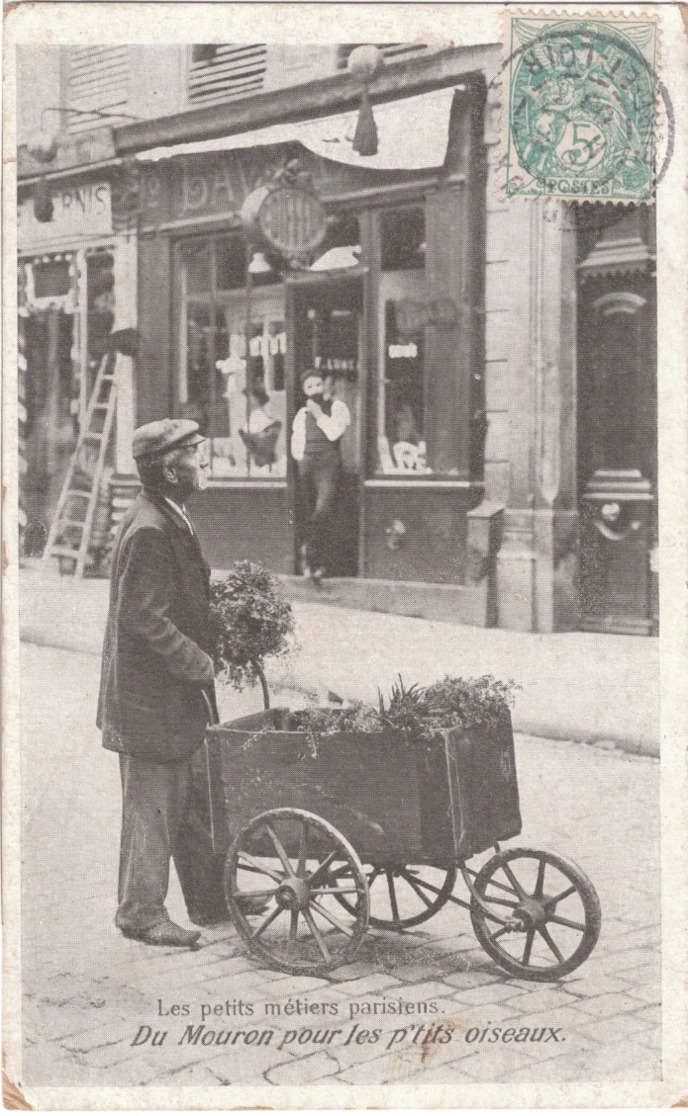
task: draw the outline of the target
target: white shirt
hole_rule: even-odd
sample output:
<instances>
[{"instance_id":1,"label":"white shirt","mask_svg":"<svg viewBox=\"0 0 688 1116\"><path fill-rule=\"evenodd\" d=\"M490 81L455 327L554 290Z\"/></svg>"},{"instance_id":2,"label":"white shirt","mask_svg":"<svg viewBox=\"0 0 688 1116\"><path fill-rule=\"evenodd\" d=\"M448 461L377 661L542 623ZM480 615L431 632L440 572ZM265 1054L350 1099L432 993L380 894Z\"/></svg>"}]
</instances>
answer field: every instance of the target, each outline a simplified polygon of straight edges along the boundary
<instances>
[{"instance_id":1,"label":"white shirt","mask_svg":"<svg viewBox=\"0 0 688 1116\"><path fill-rule=\"evenodd\" d=\"M173 500L165 496L164 499L167 504L176 512L181 516L188 527L191 534L195 534L194 529L183 505L178 504Z\"/></svg>"},{"instance_id":2,"label":"white shirt","mask_svg":"<svg viewBox=\"0 0 688 1116\"><path fill-rule=\"evenodd\" d=\"M331 415L323 413L315 419L318 426L330 441L335 442L341 437L351 422L349 409L343 401L335 399L332 403ZM299 462L305 457L306 432L306 416L308 412L305 405L296 414L293 421L291 443L291 449L292 457Z\"/></svg>"}]
</instances>

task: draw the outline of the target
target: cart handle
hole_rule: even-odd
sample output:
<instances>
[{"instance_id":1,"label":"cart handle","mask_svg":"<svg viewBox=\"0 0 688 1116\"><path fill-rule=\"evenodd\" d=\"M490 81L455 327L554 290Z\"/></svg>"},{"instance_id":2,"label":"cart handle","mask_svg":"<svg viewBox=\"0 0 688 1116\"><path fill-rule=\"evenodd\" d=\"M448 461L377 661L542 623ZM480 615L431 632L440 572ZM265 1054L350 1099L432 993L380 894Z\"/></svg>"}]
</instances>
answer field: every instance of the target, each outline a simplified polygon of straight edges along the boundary
<instances>
[{"instance_id":1,"label":"cart handle","mask_svg":"<svg viewBox=\"0 0 688 1116\"><path fill-rule=\"evenodd\" d=\"M202 748L203 748L208 796L210 831L211 843L214 851L215 847L215 829L213 811L212 784L211 778L209 749L207 737L204 736ZM219 719L216 714L214 705L205 689L201 691L207 708L208 716L208 724L214 725L219 723Z\"/></svg>"},{"instance_id":2,"label":"cart handle","mask_svg":"<svg viewBox=\"0 0 688 1116\"><path fill-rule=\"evenodd\" d=\"M211 725L215 725L219 724L219 719L216 714L214 706L206 690L203 688L201 692L207 708L208 716L208 723Z\"/></svg>"}]
</instances>

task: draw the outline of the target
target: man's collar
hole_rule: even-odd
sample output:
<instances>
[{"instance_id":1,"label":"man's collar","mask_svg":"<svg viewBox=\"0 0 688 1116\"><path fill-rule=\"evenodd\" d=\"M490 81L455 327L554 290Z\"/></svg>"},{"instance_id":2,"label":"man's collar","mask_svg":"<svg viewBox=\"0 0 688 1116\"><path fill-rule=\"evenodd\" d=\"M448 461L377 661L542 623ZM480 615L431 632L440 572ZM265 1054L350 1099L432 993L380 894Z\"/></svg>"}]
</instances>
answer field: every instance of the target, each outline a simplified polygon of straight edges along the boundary
<instances>
[{"instance_id":1,"label":"man's collar","mask_svg":"<svg viewBox=\"0 0 688 1116\"><path fill-rule=\"evenodd\" d=\"M144 494L163 511L172 512L175 518L175 521L180 528L189 530L194 536L194 528L183 505L179 503L166 494L154 490L144 489Z\"/></svg>"},{"instance_id":2,"label":"man's collar","mask_svg":"<svg viewBox=\"0 0 688 1116\"><path fill-rule=\"evenodd\" d=\"M183 521L192 536L195 534L193 526L183 505L181 505L172 498L168 496L164 496L163 498L172 509Z\"/></svg>"},{"instance_id":3,"label":"man's collar","mask_svg":"<svg viewBox=\"0 0 688 1116\"><path fill-rule=\"evenodd\" d=\"M184 504L181 502L168 495L164 495L163 497L168 503L172 505L174 509L181 513L185 517L187 514Z\"/></svg>"}]
</instances>

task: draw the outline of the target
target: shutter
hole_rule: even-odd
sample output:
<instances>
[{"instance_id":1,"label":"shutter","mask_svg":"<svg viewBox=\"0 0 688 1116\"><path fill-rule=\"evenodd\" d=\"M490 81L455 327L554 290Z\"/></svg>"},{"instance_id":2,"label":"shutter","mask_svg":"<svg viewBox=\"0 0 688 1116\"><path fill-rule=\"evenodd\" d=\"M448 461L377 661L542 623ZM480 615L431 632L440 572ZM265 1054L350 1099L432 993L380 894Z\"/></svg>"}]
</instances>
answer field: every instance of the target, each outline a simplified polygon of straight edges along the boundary
<instances>
[{"instance_id":1,"label":"shutter","mask_svg":"<svg viewBox=\"0 0 688 1116\"><path fill-rule=\"evenodd\" d=\"M426 44L418 43L381 43L373 44L379 48L387 64L409 60L427 53L429 49ZM356 47L369 44L341 44L338 49L337 66L340 70L346 68L349 56Z\"/></svg>"},{"instance_id":2,"label":"shutter","mask_svg":"<svg viewBox=\"0 0 688 1116\"><path fill-rule=\"evenodd\" d=\"M267 65L267 44L219 44L213 48L197 48L192 51L189 69L188 90L188 101L190 106L210 105L240 98L256 92L263 87Z\"/></svg>"},{"instance_id":3,"label":"shutter","mask_svg":"<svg viewBox=\"0 0 688 1116\"><path fill-rule=\"evenodd\" d=\"M67 108L78 109L83 115L69 115L67 130L72 134L82 132L101 125L104 121L96 112L110 113L115 118L107 122L115 125L119 113L124 114L120 122L126 118L129 99L129 86L130 74L129 49L126 45L116 46L99 46L69 49Z\"/></svg>"}]
</instances>

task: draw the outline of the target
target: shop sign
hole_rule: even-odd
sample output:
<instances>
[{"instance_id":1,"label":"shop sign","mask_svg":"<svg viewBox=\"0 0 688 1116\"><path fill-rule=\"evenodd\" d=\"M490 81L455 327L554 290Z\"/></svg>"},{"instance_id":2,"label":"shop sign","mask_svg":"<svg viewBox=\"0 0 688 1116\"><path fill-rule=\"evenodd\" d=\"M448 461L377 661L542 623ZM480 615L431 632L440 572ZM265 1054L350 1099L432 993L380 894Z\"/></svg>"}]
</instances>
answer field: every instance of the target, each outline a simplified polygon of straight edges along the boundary
<instances>
[{"instance_id":1,"label":"shop sign","mask_svg":"<svg viewBox=\"0 0 688 1116\"><path fill-rule=\"evenodd\" d=\"M355 359L346 358L316 357L313 362L316 369L329 373L334 373L351 376L356 374L358 370L358 365Z\"/></svg>"},{"instance_id":2,"label":"shop sign","mask_svg":"<svg viewBox=\"0 0 688 1116\"><path fill-rule=\"evenodd\" d=\"M416 359L418 355L418 349L416 344L412 342L408 344L393 344L388 346L388 355L390 359Z\"/></svg>"},{"instance_id":3,"label":"shop sign","mask_svg":"<svg viewBox=\"0 0 688 1116\"><path fill-rule=\"evenodd\" d=\"M259 148L254 150L233 152L231 156L200 156L142 165L143 226L152 229L167 221L180 221L191 224L196 219L216 216L234 227L250 195L261 191L260 202L275 189L256 187L255 183L272 181L281 164L272 148ZM331 195L371 186L370 171L334 164L322 163L305 150L300 157L303 166L312 176L317 192L300 189L307 197L299 197L297 211L301 205L312 223L325 229L325 218L319 198L326 199ZM285 214L277 213L286 199L273 198L267 207L266 218L277 224L284 222ZM300 239L304 240L303 229L310 223L299 217L302 227Z\"/></svg>"},{"instance_id":4,"label":"shop sign","mask_svg":"<svg viewBox=\"0 0 688 1116\"><path fill-rule=\"evenodd\" d=\"M74 186L57 187L52 194L53 208L53 219L47 223L37 222L34 213L32 196L25 199L19 207L18 246L20 250L31 249L50 242L78 242L81 237L107 236L112 234L112 217L110 184L105 182Z\"/></svg>"},{"instance_id":5,"label":"shop sign","mask_svg":"<svg viewBox=\"0 0 688 1116\"><path fill-rule=\"evenodd\" d=\"M311 190L292 184L263 186L256 189L246 198L241 211L242 222L250 235L258 236L271 248L279 252L288 259L313 251L323 242L327 228L327 219L325 211L317 196Z\"/></svg>"}]
</instances>

